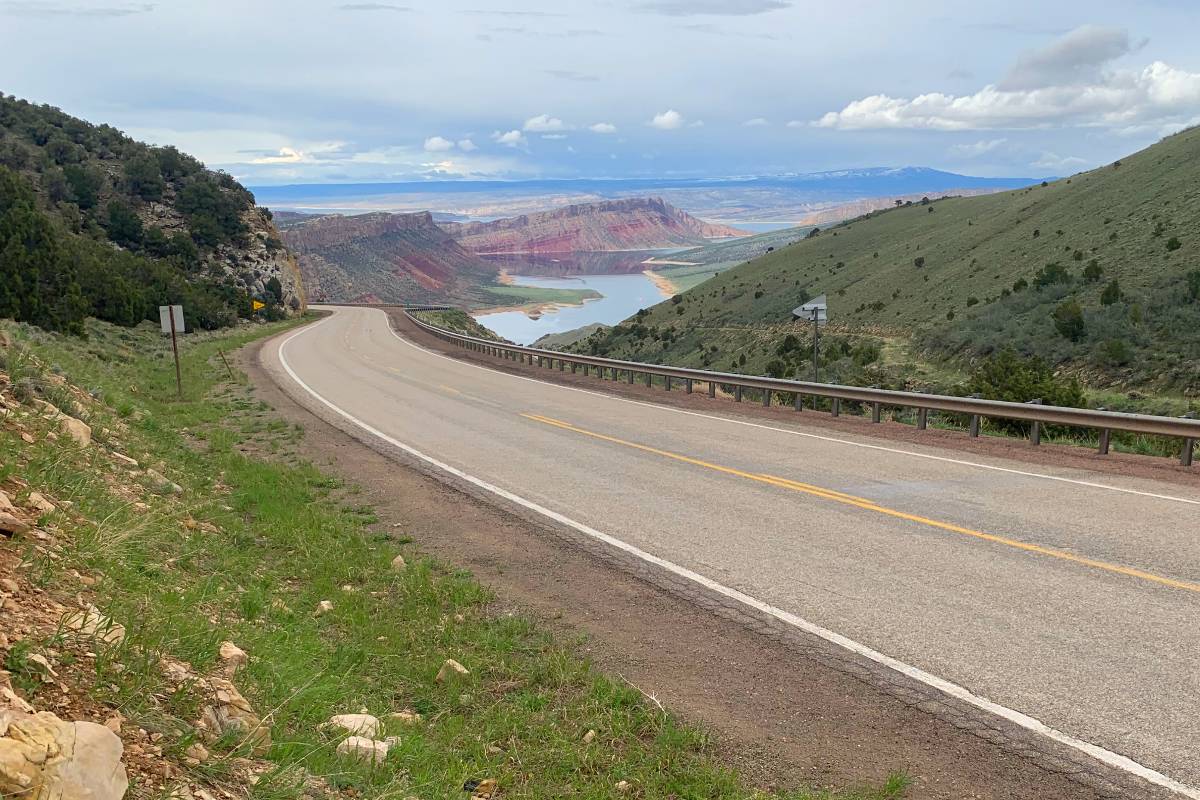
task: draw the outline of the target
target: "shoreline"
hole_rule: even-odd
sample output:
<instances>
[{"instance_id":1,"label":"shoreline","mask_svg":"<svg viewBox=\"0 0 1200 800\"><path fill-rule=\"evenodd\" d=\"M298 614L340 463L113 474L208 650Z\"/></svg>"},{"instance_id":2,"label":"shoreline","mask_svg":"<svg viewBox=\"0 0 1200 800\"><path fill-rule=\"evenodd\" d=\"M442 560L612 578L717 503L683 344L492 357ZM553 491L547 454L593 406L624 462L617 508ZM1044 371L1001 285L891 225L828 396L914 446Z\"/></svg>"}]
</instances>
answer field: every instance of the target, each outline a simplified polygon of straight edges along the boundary
<instances>
[{"instance_id":1,"label":"shoreline","mask_svg":"<svg viewBox=\"0 0 1200 800\"><path fill-rule=\"evenodd\" d=\"M677 285L665 276L652 270L648 269L642 272L656 287L665 298L669 298L679 293L679 289Z\"/></svg>"}]
</instances>

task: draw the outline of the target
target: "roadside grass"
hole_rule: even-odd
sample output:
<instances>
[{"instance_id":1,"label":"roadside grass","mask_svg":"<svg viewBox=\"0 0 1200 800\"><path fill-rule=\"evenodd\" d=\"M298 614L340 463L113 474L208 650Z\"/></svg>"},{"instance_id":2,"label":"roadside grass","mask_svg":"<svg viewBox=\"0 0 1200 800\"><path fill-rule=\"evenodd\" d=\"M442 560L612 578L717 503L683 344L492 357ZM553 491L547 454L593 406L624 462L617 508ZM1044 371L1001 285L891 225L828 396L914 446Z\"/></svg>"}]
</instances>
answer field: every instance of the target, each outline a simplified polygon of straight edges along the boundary
<instances>
[{"instance_id":1,"label":"roadside grass","mask_svg":"<svg viewBox=\"0 0 1200 800\"><path fill-rule=\"evenodd\" d=\"M44 394L53 386L24 351L105 402L86 413L97 442L87 448L47 436L49 423L30 417L29 424L42 426L30 446L6 428L0 430L0 478L19 476L62 501L87 522L68 528L68 518L56 511L41 522L65 532L69 550L58 560L30 541L15 540L41 584L60 592L77 591L68 574L72 568L101 578L93 590L101 609L129 631L122 645L97 649L93 679L96 698L162 739L162 748L178 755L193 741L201 697L164 679L161 658L184 660L202 673L216 667L220 642L232 640L252 657L235 682L273 729L269 760L278 766L250 789L250 798L277 800L301 796L299 767L349 796L364 798L460 798L467 782L495 778L503 798L781 798L785 800L879 800L903 796L908 780L895 774L882 784L838 794L796 787L772 794L755 788L715 758L708 735L661 710L633 686L597 671L575 648L502 605L468 573L422 556L399 530L381 529L357 493L302 458L302 430L282 423L254 397L243 374L227 372L219 354L295 325L289 322L183 338L184 396L177 399L169 347L149 325L130 331L90 321L86 341L19 327L4 368ZM333 752L338 740L319 728L330 716L364 709L379 717L399 740L377 767L348 760ZM132 495L120 485L147 479L112 464L109 446L157 469L184 489ZM230 739L211 748L222 757L189 767L193 777L220 786L247 744ZM440 683L434 678L448 657L461 662L470 674ZM422 715L415 725L387 718L400 710ZM130 798L165 798L134 784ZM314 613L323 599L334 603L332 612ZM408 566L392 569L394 556L403 554Z\"/></svg>"}]
</instances>

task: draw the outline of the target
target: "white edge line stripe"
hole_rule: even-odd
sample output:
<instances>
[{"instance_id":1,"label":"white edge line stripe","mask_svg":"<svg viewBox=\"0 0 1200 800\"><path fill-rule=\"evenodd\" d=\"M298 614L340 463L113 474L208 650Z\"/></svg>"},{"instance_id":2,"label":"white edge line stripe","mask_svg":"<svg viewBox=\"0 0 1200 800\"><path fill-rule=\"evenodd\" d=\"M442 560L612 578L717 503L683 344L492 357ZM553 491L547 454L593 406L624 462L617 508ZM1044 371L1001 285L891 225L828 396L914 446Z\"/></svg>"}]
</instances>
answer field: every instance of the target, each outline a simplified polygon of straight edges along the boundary
<instances>
[{"instance_id":1,"label":"white edge line stripe","mask_svg":"<svg viewBox=\"0 0 1200 800\"><path fill-rule=\"evenodd\" d=\"M1188 786L1124 756L1057 730L1032 717L976 695L965 688L886 655L855 641L665 559L659 557L445 463L403 443L350 414L316 392L293 371L285 356L285 349L292 340L315 329L328 320L323 320L290 335L279 345L278 356L281 365L293 381L324 406L366 432L424 462L490 493L516 504L704 587L709 590L766 614L778 620L870 660L1026 729L1084 753L1107 765L1134 775L1193 800L1200 800L1200 790Z\"/></svg>"},{"instance_id":2,"label":"white edge line stripe","mask_svg":"<svg viewBox=\"0 0 1200 800\"><path fill-rule=\"evenodd\" d=\"M645 401L639 401L610 394L514 374L483 365L473 363L427 349L406 339L389 326L393 336L405 344L429 355L470 367L517 379L612 400L690 416L851 446L903 455L1040 479L1055 481L1104 490L1193 505L1200 505L1200 500L1139 490L1067 477L1027 471L884 446L852 441L824 435L766 425L738 419L675 408Z\"/></svg>"}]
</instances>

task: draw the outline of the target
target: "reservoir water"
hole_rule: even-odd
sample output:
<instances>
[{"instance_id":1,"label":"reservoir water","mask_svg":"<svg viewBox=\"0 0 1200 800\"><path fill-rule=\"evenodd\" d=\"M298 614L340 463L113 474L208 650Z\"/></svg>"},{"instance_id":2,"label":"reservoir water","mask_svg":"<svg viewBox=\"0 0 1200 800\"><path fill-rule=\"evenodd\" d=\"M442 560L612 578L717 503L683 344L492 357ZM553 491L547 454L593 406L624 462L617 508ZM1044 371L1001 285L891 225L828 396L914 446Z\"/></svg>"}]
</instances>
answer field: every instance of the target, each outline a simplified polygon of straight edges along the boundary
<instances>
[{"instance_id":1,"label":"reservoir water","mask_svg":"<svg viewBox=\"0 0 1200 800\"><path fill-rule=\"evenodd\" d=\"M509 273L515 285L563 289L592 289L601 294L601 298L585 301L581 306L567 306L545 311L535 320L522 311L509 311L479 315L475 317L478 322L503 337L518 344L528 345L547 334L560 333L594 323L610 325L620 322L643 308L659 303L668 297L646 276L639 271L620 274L593 274L558 277L529 276Z\"/></svg>"}]
</instances>

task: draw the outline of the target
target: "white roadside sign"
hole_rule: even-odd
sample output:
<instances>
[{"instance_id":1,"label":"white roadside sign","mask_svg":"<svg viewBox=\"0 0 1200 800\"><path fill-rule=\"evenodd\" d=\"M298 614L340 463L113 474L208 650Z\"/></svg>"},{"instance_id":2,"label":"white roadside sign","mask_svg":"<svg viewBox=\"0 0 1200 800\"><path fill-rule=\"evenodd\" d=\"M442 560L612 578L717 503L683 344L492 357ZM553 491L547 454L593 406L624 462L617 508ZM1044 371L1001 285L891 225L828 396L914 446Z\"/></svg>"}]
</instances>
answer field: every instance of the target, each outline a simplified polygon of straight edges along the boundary
<instances>
[{"instance_id":1,"label":"white roadside sign","mask_svg":"<svg viewBox=\"0 0 1200 800\"><path fill-rule=\"evenodd\" d=\"M186 332L182 305L173 305L169 306L159 306L161 332L166 335L172 334L172 317L174 322L174 332L178 334Z\"/></svg>"}]
</instances>

